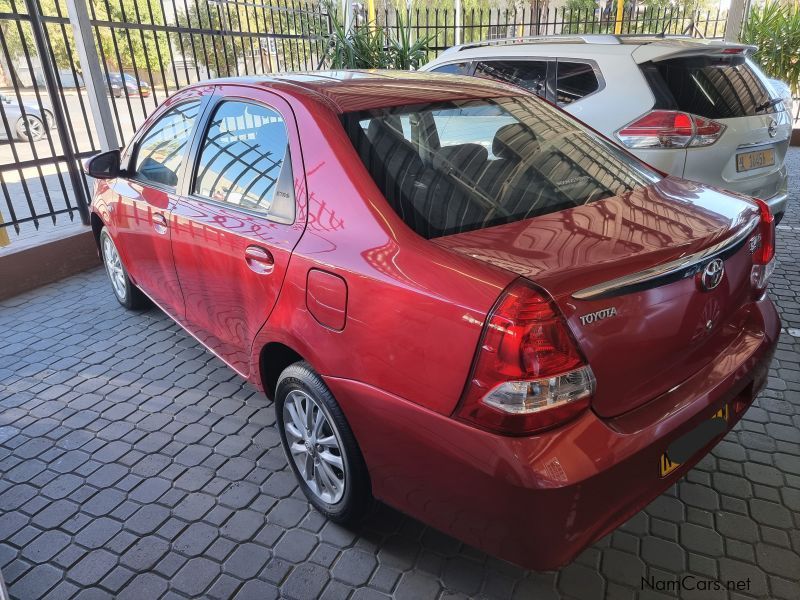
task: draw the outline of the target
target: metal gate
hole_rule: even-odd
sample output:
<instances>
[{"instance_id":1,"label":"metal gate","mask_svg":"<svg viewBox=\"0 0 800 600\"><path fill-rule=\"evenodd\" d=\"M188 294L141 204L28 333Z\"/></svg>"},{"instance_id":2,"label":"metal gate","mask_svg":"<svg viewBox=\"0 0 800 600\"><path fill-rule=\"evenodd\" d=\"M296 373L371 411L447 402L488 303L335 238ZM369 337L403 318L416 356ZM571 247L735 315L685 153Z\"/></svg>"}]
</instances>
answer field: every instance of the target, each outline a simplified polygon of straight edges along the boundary
<instances>
[{"instance_id":1,"label":"metal gate","mask_svg":"<svg viewBox=\"0 0 800 600\"><path fill-rule=\"evenodd\" d=\"M0 246L5 246L14 237L15 247L21 247L35 235L39 239L57 226L59 235L88 222L87 201L90 191L78 161L105 148L124 145L138 127L163 99L186 84L218 76L242 76L318 68L324 53L324 38L330 31L330 20L324 5L284 0L274 0L268 5L253 1L225 0L0 0Z\"/></svg>"}]
</instances>

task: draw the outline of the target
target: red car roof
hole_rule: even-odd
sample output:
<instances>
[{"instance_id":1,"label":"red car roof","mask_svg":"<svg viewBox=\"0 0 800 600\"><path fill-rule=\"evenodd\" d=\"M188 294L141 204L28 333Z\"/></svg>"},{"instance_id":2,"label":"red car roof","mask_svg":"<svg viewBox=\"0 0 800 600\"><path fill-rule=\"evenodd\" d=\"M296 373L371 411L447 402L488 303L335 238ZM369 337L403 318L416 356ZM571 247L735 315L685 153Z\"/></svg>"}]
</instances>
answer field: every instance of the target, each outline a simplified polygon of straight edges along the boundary
<instances>
[{"instance_id":1,"label":"red car roof","mask_svg":"<svg viewBox=\"0 0 800 600\"><path fill-rule=\"evenodd\" d=\"M337 112L343 113L385 107L447 100L519 95L522 91L512 86L477 78L429 73L383 70L341 70L278 74L266 76L237 78L225 78L202 82L201 85L216 84L239 84L260 86L327 100Z\"/></svg>"}]
</instances>

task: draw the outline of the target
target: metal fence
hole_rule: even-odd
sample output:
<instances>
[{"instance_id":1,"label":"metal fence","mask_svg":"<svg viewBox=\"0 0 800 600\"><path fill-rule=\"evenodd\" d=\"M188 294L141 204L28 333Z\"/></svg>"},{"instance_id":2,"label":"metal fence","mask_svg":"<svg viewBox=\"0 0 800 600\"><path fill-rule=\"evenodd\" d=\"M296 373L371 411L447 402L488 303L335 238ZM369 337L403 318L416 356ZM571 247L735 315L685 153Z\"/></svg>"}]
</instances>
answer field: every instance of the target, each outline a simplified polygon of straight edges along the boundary
<instances>
[{"instance_id":1,"label":"metal fence","mask_svg":"<svg viewBox=\"0 0 800 600\"><path fill-rule=\"evenodd\" d=\"M329 17L324 6L292 0L274 0L268 5L250 0L0 0L0 227L0 247L9 244L9 233L23 240L50 228L85 222L89 185L80 170L79 161L99 151L101 132L96 131L91 99L78 56L76 35L86 31L100 61L98 71L109 100L117 142L125 144L139 125L169 95L186 84L218 76L242 76L318 68L324 53L324 40L330 29ZM86 22L83 30L77 23L82 9Z\"/></svg>"},{"instance_id":2,"label":"metal fence","mask_svg":"<svg viewBox=\"0 0 800 600\"><path fill-rule=\"evenodd\" d=\"M326 39L333 27L326 3L295 0L0 0L0 167L0 249L15 235L16 247L44 231L68 228L86 222L89 185L79 168L79 161L109 145L108 139L123 145L163 99L184 85L212 77L316 69L325 64ZM429 39L430 59L452 45L486 39L536 35L591 33L654 34L685 34L701 37L723 37L728 13L720 10L688 13L674 8L627 10L617 18L613 11L568 9L466 10L457 15L453 9L384 10L376 19L388 28L398 27L399 22L410 23L415 37ZM98 131L95 124L99 96L108 96L106 125ZM80 65L93 64L89 78ZM367 15L355 11L354 19L363 22Z\"/></svg>"},{"instance_id":3,"label":"metal fence","mask_svg":"<svg viewBox=\"0 0 800 600\"><path fill-rule=\"evenodd\" d=\"M639 7L626 10L617 17L614 11L581 9L561 8L488 9L470 9L459 12L449 9L419 8L404 10L385 10L378 20L384 26L397 29L400 21L409 23L416 37L428 40L432 58L453 45L490 39L567 34L620 34L624 35L647 34L684 35L707 38L720 38L724 36L728 13L720 9L705 11L687 11L676 7L660 8ZM366 13L357 16L362 21L367 21Z\"/></svg>"}]
</instances>

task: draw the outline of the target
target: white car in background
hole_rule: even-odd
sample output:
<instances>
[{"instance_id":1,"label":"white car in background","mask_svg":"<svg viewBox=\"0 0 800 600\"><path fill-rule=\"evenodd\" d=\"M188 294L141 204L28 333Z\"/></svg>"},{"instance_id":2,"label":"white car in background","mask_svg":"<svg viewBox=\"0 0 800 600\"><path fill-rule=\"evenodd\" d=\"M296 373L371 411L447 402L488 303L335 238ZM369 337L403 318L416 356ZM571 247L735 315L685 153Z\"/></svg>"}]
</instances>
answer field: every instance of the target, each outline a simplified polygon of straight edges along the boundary
<instances>
[{"instance_id":1,"label":"white car in background","mask_svg":"<svg viewBox=\"0 0 800 600\"><path fill-rule=\"evenodd\" d=\"M636 37L605 35L585 35L495 40L452 47L421 70L492 78L514 83L556 104L663 172L765 200L779 219L787 207L787 171L784 161L792 130L790 107L785 106L783 90L778 90L749 57L755 47L718 41L688 38Z\"/></svg>"}]
</instances>

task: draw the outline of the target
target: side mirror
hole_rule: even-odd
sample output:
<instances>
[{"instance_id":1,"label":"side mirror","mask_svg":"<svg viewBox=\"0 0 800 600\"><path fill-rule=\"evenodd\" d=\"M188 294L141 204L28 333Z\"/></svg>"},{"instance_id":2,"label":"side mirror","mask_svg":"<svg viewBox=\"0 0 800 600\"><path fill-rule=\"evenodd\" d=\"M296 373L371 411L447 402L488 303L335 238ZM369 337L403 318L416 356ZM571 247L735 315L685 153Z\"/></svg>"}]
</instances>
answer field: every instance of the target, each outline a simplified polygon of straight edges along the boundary
<instances>
[{"instance_id":1,"label":"side mirror","mask_svg":"<svg viewBox=\"0 0 800 600\"><path fill-rule=\"evenodd\" d=\"M121 175L120 160L121 162L121 153L118 149L105 152L94 156L84 161L83 166L84 173L95 179L113 179Z\"/></svg>"}]
</instances>

